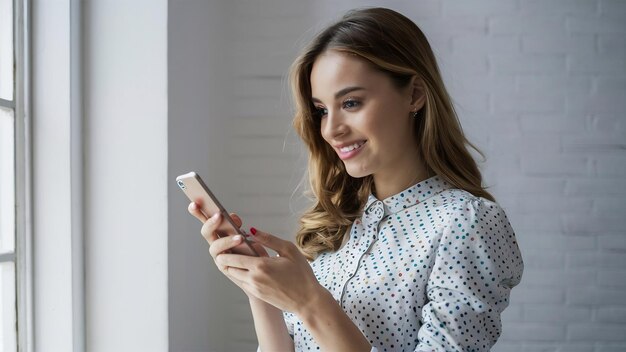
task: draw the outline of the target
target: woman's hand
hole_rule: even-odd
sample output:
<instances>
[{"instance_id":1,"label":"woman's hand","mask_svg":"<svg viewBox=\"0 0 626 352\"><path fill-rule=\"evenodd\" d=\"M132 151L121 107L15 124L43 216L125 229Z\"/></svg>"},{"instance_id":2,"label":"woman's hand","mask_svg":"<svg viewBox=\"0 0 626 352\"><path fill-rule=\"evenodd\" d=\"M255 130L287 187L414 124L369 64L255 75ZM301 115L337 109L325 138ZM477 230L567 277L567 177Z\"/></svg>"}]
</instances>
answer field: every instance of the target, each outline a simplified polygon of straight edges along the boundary
<instances>
[{"instance_id":1,"label":"woman's hand","mask_svg":"<svg viewBox=\"0 0 626 352\"><path fill-rule=\"evenodd\" d=\"M220 213L213 214L215 215L208 219L202 212L197 204L193 202L188 206L188 211L196 218L203 223L201 230L201 234L209 244L209 251L214 260L221 253L229 253L230 249L241 243L242 241L239 235L235 236L227 236L223 238L220 238L215 231L219 226L222 220ZM268 257L268 253L262 245L255 243L251 243L254 248L260 256ZM241 284L229 276L224 267L217 266L218 268L245 292L249 298L254 298L241 285ZM230 216L238 227L241 227L242 221L240 217L231 212ZM233 241L233 238L239 238L239 241Z\"/></svg>"},{"instance_id":2,"label":"woman's hand","mask_svg":"<svg viewBox=\"0 0 626 352\"><path fill-rule=\"evenodd\" d=\"M252 257L233 254L221 253L216 258L216 263L221 267L225 267L228 276L240 283L242 288L256 297L284 311L297 313L313 304L320 295L327 291L319 284L307 260L293 243L264 232L252 229L254 244L261 244L276 251L278 255L274 257Z\"/></svg>"},{"instance_id":3,"label":"woman's hand","mask_svg":"<svg viewBox=\"0 0 626 352\"><path fill-rule=\"evenodd\" d=\"M189 207L189 212L204 223L200 232L210 245L210 253L220 270L232 281L245 291L249 298L258 298L284 311L297 312L310 304L317 297L326 291L318 282L307 260L293 243L261 231L250 229L255 237L249 239L261 257L256 257L227 253L230 249L240 244L244 240L239 236L231 236L219 238L215 232L221 220L219 214L209 219L205 217L195 204L191 203ZM269 257L263 246L270 248L279 254L275 257ZM232 217L237 226L241 226L241 219L233 213Z\"/></svg>"}]
</instances>

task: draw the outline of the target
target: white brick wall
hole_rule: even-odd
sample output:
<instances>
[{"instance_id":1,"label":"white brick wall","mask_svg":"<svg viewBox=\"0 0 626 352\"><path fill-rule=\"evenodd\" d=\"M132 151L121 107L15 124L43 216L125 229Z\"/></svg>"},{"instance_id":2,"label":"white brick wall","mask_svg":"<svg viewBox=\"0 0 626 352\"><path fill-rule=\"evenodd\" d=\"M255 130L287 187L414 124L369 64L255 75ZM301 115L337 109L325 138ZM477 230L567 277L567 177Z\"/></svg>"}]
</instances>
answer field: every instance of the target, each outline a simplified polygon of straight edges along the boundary
<instances>
[{"instance_id":1,"label":"white brick wall","mask_svg":"<svg viewBox=\"0 0 626 352\"><path fill-rule=\"evenodd\" d=\"M511 305L504 315L504 332L494 351L626 351L626 134L626 1L581 0L379 1L308 1L269 0L265 1L232 1L223 15L228 17L223 33L226 62L214 67L227 70L232 81L224 83L228 98L220 103L229 114L219 117L227 120L226 145L214 145L226 154L223 180L232 180L224 194L227 204L237 206L246 223L291 238L302 199L292 193L304 170L305 161L295 133L290 129L289 91L285 80L288 67L298 50L319 27L350 8L363 5L383 5L399 10L416 21L430 40L468 137L486 153L487 161L481 165L486 182L507 213L517 234L527 266L522 284L513 291ZM256 345L247 310L237 310L237 315L219 318L231 319L241 339L225 336L231 350L251 349Z\"/></svg>"}]
</instances>

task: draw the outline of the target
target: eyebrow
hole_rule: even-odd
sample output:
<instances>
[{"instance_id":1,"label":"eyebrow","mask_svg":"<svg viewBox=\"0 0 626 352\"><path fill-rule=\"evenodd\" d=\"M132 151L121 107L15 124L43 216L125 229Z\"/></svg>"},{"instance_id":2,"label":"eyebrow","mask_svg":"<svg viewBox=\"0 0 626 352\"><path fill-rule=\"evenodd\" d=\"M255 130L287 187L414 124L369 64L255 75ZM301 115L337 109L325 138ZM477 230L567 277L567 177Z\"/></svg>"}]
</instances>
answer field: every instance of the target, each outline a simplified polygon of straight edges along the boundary
<instances>
[{"instance_id":1,"label":"eyebrow","mask_svg":"<svg viewBox=\"0 0 626 352\"><path fill-rule=\"evenodd\" d=\"M364 87L354 86L350 86L352 87L347 87L342 89L335 93L335 99L337 99L351 92L359 90L365 90L365 88ZM315 102L320 103L322 102L318 98L312 97L312 101Z\"/></svg>"}]
</instances>

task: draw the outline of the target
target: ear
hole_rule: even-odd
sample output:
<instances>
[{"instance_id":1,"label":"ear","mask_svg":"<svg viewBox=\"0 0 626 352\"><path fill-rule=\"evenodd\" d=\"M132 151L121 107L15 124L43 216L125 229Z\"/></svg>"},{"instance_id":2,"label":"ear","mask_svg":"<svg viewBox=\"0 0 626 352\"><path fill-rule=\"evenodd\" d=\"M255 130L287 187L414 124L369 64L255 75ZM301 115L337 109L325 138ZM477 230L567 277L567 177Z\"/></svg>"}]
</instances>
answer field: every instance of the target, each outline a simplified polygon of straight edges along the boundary
<instances>
[{"instance_id":1,"label":"ear","mask_svg":"<svg viewBox=\"0 0 626 352\"><path fill-rule=\"evenodd\" d=\"M426 96L425 85L422 79L415 75L411 78L410 87L411 101L410 103L411 107L411 111L419 111L424 105L426 100Z\"/></svg>"}]
</instances>

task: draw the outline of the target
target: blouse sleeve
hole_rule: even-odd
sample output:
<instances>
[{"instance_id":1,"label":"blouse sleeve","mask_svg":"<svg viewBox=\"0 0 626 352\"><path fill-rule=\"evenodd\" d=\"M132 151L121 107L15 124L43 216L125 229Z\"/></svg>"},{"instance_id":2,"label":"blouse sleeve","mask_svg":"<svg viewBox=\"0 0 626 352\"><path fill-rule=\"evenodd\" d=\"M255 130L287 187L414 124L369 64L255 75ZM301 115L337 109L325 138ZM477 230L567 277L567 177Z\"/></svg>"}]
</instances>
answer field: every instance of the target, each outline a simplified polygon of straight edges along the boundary
<instances>
[{"instance_id":1,"label":"blouse sleeve","mask_svg":"<svg viewBox=\"0 0 626 352\"><path fill-rule=\"evenodd\" d=\"M293 340L294 332L294 321L296 318L294 314L289 312L283 312L283 317L289 334L292 338Z\"/></svg>"},{"instance_id":2,"label":"blouse sleeve","mask_svg":"<svg viewBox=\"0 0 626 352\"><path fill-rule=\"evenodd\" d=\"M508 306L510 290L520 282L523 271L523 263L514 232L505 213L498 204L483 198L474 198L452 209L450 222L445 226L435 254L434 265L427 281L426 292L428 301L423 307L422 312L423 324L418 332L419 344L415 351L488 351L501 334L501 312Z\"/></svg>"}]
</instances>

